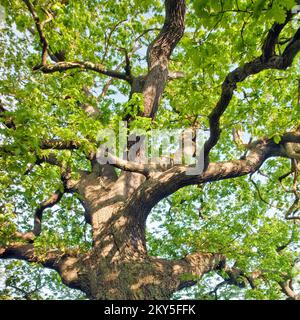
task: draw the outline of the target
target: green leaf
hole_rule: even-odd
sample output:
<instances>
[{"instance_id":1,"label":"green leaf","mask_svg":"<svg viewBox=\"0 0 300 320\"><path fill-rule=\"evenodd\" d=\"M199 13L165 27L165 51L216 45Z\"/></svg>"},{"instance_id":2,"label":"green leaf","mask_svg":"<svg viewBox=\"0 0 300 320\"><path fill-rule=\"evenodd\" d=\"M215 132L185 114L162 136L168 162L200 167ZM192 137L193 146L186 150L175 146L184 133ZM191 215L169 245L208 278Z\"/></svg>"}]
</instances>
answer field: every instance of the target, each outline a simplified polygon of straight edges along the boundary
<instances>
[{"instance_id":1,"label":"green leaf","mask_svg":"<svg viewBox=\"0 0 300 320\"><path fill-rule=\"evenodd\" d=\"M276 144L279 144L281 140L281 136L279 135L275 135L273 138L273 139Z\"/></svg>"}]
</instances>

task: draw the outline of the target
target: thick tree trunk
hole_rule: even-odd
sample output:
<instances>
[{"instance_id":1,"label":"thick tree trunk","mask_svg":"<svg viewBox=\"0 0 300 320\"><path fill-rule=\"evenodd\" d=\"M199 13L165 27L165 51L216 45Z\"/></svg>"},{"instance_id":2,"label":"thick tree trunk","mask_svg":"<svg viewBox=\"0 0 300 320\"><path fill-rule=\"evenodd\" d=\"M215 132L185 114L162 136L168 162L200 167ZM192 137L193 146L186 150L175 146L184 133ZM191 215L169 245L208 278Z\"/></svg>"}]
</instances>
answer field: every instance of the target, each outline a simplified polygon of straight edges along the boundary
<instances>
[{"instance_id":1,"label":"thick tree trunk","mask_svg":"<svg viewBox=\"0 0 300 320\"><path fill-rule=\"evenodd\" d=\"M164 265L160 264L148 256L144 236L144 226L140 225L138 221L134 221L129 217L127 213L112 207L100 211L106 215L106 221L101 221L98 229L94 248L89 257L89 264L91 269L89 273L89 278L90 288L89 297L93 299L157 299L168 298L172 292L176 289L176 284L167 275L167 271ZM170 288L170 282L174 283ZM167 277L170 281L165 281ZM113 216L110 214L114 212Z\"/></svg>"},{"instance_id":2,"label":"thick tree trunk","mask_svg":"<svg viewBox=\"0 0 300 320\"><path fill-rule=\"evenodd\" d=\"M71 282L66 280L67 285L82 289L92 299L169 299L174 292L180 288L191 284L192 275L199 277L206 272L217 267L224 257L216 255L202 254L195 254L176 261L150 257L147 253L145 237L145 218L151 210L143 202L138 205L131 198L137 198L137 191L145 180L142 175L134 173L124 173L116 180L110 176L103 174L103 167L94 168L94 172L83 174L76 191L80 194L87 213L86 219L92 225L93 239L93 248L90 253L80 259L69 268L70 274L78 273ZM69 279L71 277L66 273L65 277ZM185 275L190 275L190 279L186 277L181 277Z\"/></svg>"},{"instance_id":3,"label":"thick tree trunk","mask_svg":"<svg viewBox=\"0 0 300 320\"><path fill-rule=\"evenodd\" d=\"M98 227L94 228L95 240L93 251L86 258L83 271L85 275L83 279L83 284L79 286L85 291L90 299L122 299L126 300L147 299L169 299L174 292L181 288L195 283L193 276L200 277L206 272L218 267L223 260L224 257L206 254L196 254L177 261L170 261L148 256L145 241L145 226L137 219L132 219L128 212L117 206L114 205L100 210L95 214L93 218Z\"/></svg>"},{"instance_id":4,"label":"thick tree trunk","mask_svg":"<svg viewBox=\"0 0 300 320\"><path fill-rule=\"evenodd\" d=\"M84 272L89 279L84 279L84 283L89 283L87 294L92 299L156 299L167 298L172 292L168 289L161 290L161 284L164 279L164 274L159 269L159 265L147 256L147 252L145 240L145 224L138 219L139 214L129 212L125 202L135 191L139 185L145 178L139 174L129 173L123 173L118 180L111 184L107 180L105 188L99 186L99 179L103 180L103 176L98 177L94 173L84 176L78 189L83 197L84 205L88 209L93 232L93 239L94 245L93 249L87 258L84 268Z\"/></svg>"},{"instance_id":5,"label":"thick tree trunk","mask_svg":"<svg viewBox=\"0 0 300 320\"><path fill-rule=\"evenodd\" d=\"M195 276L199 278L204 273L212 268L216 268L220 263L221 259L213 257L212 255L202 255L197 261L199 267L197 275L189 265L188 260L183 259L176 262L150 257L145 254L136 251L135 247L127 248L126 252L120 252L113 245L111 250L119 253L117 257L108 256L103 259L101 250L96 249L90 258L89 284L90 284L88 295L91 299L139 300L140 299L153 300L170 299L173 293L182 288L188 286L195 284ZM181 280L189 275L191 280Z\"/></svg>"}]
</instances>

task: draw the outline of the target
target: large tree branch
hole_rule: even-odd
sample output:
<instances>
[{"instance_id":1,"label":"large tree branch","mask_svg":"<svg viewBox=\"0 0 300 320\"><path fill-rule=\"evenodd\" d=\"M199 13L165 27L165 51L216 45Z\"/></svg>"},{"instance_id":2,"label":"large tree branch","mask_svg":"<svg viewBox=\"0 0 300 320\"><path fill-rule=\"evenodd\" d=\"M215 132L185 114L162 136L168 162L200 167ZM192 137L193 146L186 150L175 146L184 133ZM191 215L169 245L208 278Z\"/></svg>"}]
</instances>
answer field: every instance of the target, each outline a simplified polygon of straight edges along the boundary
<instances>
[{"instance_id":1,"label":"large tree branch","mask_svg":"<svg viewBox=\"0 0 300 320\"><path fill-rule=\"evenodd\" d=\"M198 174L190 171L193 168L181 165L175 166L170 169L163 172L156 172L150 179L146 180L133 196L128 199L127 204L129 213L134 211L143 224L151 210L159 201L175 192L181 188L190 185L195 185L243 176L256 172L269 157L288 157L283 146L285 142L291 142L300 143L300 132L291 132L283 135L280 144L276 144L272 139L264 138L252 143L248 155L240 159L222 162L210 163L205 171ZM141 210L141 203L143 206L143 210ZM143 215L139 214L143 211Z\"/></svg>"},{"instance_id":2,"label":"large tree branch","mask_svg":"<svg viewBox=\"0 0 300 320\"><path fill-rule=\"evenodd\" d=\"M127 75L125 73L121 73L117 71L112 70L108 70L101 64L97 64L90 62L80 62L76 61L72 62L61 61L54 64L48 64L35 68L35 70L39 70L43 72L44 73L48 73L61 72L72 69L82 69L94 71L96 72L110 77L119 79L124 80L130 83L131 83L132 79Z\"/></svg>"},{"instance_id":3,"label":"large tree branch","mask_svg":"<svg viewBox=\"0 0 300 320\"><path fill-rule=\"evenodd\" d=\"M151 265L148 271L154 270L153 276L157 277L157 281L161 283L162 287L172 293L185 288L195 285L202 277L205 273L222 268L225 262L225 258L222 254L202 253L194 253L186 256L182 259L178 260L170 260L154 257L149 257L148 261ZM151 278L150 273L148 278Z\"/></svg>"},{"instance_id":4,"label":"large tree branch","mask_svg":"<svg viewBox=\"0 0 300 320\"><path fill-rule=\"evenodd\" d=\"M116 71L111 70L107 70L102 64L96 64L89 62L73 62L59 61L54 64L47 64L47 60L49 49L49 45L45 35L44 28L45 24L52 20L54 16L50 15L46 21L41 21L30 0L23 0L31 14L35 22L36 28L37 29L42 47L42 58L41 65L35 67L34 70L39 70L45 73L50 73L66 71L67 70L79 68L80 69L91 70L99 73L105 75L115 78L127 81L131 83L132 80L130 75ZM50 55L53 56L55 59L55 55Z\"/></svg>"},{"instance_id":5,"label":"large tree branch","mask_svg":"<svg viewBox=\"0 0 300 320\"><path fill-rule=\"evenodd\" d=\"M228 74L222 85L222 91L221 96L217 104L210 114L209 116L210 136L205 145L205 164L208 165L209 161L209 153L211 150L217 143L220 137L221 132L220 123L220 119L226 110L232 98L238 82L239 83L243 81L250 76L258 73L264 70L270 69L285 70L292 64L295 57L300 50L300 28L296 33L292 40L286 48L282 55L275 55L275 45L277 44L280 33L291 18L291 13L289 13L284 24L275 24L269 32L263 47L263 51L261 56L248 63L241 67L237 68Z\"/></svg>"},{"instance_id":6,"label":"large tree branch","mask_svg":"<svg viewBox=\"0 0 300 320\"><path fill-rule=\"evenodd\" d=\"M80 148L81 145L82 147L83 142L75 141L71 140L67 141L54 139L46 139L41 141L41 149L48 150L46 149L61 150L75 150Z\"/></svg>"},{"instance_id":7,"label":"large tree branch","mask_svg":"<svg viewBox=\"0 0 300 320\"><path fill-rule=\"evenodd\" d=\"M139 173L147 177L150 177L150 175L155 173L156 172L161 172L165 171L171 167L172 165L170 164L165 166L159 163L151 163L151 159L150 159L149 163L144 163L136 161L128 161L113 155L113 154L107 152L103 152L96 155L98 161L103 165L108 164L124 171Z\"/></svg>"},{"instance_id":8,"label":"large tree branch","mask_svg":"<svg viewBox=\"0 0 300 320\"><path fill-rule=\"evenodd\" d=\"M165 19L164 24L160 32L154 41L150 45L147 52L147 59L149 71L145 79L143 79L142 90L144 98L144 109L143 116L154 118L155 115L168 78L168 61L174 49L182 37L183 36L185 27L184 22L186 6L185 0L165 0ZM141 87L141 83L137 84L133 83L133 91L140 91L135 87Z\"/></svg>"},{"instance_id":9,"label":"large tree branch","mask_svg":"<svg viewBox=\"0 0 300 320\"><path fill-rule=\"evenodd\" d=\"M271 57L275 55L275 50L276 46L278 43L279 37L281 32L287 24L291 19L293 15L291 12L288 12L287 15L285 22L281 24L279 23L274 23L267 36L264 42L264 44L262 50L262 57L264 61L268 61Z\"/></svg>"},{"instance_id":10,"label":"large tree branch","mask_svg":"<svg viewBox=\"0 0 300 320\"><path fill-rule=\"evenodd\" d=\"M147 58L149 69L158 64L162 63L166 65L174 49L184 33L185 26L184 25L184 21L186 6L184 0L165 0L165 19L164 24L159 34L156 38L150 45L148 49Z\"/></svg>"},{"instance_id":11,"label":"large tree branch","mask_svg":"<svg viewBox=\"0 0 300 320\"><path fill-rule=\"evenodd\" d=\"M225 256L221 254L203 253L194 253L188 255L183 259L175 261L171 261L173 268L173 276L177 279L178 283L177 291L194 285L201 279L203 275L211 271L218 270L222 268L225 264Z\"/></svg>"},{"instance_id":12,"label":"large tree branch","mask_svg":"<svg viewBox=\"0 0 300 320\"><path fill-rule=\"evenodd\" d=\"M40 263L47 268L56 269L58 265L59 259L65 254L57 250L52 250L48 251L46 255L38 255L34 248L34 244L30 243L31 244L19 243L15 243L4 247L0 247L0 259L12 259L23 260L32 263Z\"/></svg>"},{"instance_id":13,"label":"large tree branch","mask_svg":"<svg viewBox=\"0 0 300 320\"><path fill-rule=\"evenodd\" d=\"M10 244L6 246L0 247L0 259L13 259L22 260L31 263L38 263L44 266L44 267L52 269L58 272L62 279L63 283L72 288L79 289L83 290L82 283L80 280L80 270L82 266L82 262L78 253L70 251L66 253L66 250L62 251L56 249L50 250L44 253L39 253L35 248L33 243L22 243L16 242Z\"/></svg>"},{"instance_id":14,"label":"large tree branch","mask_svg":"<svg viewBox=\"0 0 300 320\"><path fill-rule=\"evenodd\" d=\"M150 166L141 163L128 161L117 157L111 154L107 154L107 156L106 158L108 163L113 166L124 171L140 173L146 176L150 176L149 175L151 168Z\"/></svg>"},{"instance_id":15,"label":"large tree branch","mask_svg":"<svg viewBox=\"0 0 300 320\"><path fill-rule=\"evenodd\" d=\"M283 69L285 69L292 64L293 60L300 50L300 28L299 28L290 42L287 46L282 56L283 60Z\"/></svg>"}]
</instances>

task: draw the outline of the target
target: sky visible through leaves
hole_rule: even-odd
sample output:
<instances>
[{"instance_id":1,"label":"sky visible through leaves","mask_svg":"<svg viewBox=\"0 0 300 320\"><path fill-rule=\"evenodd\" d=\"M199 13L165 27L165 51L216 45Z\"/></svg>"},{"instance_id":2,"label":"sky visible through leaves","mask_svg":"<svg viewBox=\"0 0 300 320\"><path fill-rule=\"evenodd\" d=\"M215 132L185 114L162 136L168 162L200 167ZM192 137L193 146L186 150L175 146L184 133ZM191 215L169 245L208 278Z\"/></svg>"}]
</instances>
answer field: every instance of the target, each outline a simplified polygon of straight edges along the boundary
<instances>
[{"instance_id":1,"label":"sky visible through leaves","mask_svg":"<svg viewBox=\"0 0 300 320\"><path fill-rule=\"evenodd\" d=\"M18 156L0 156L0 244L7 243L16 225L22 231L31 230L33 213L38 204L60 186L59 170L46 164L35 167L30 174L24 174L37 155L47 155L47 151L40 149L40 139L56 137L85 142L84 148L74 151L59 151L58 158L74 168L88 169L89 165L84 156L92 147L90 141L104 128L115 128L128 106L129 85L115 79L102 98L103 89L109 79L92 72L75 70L47 75L31 70L39 63L41 50L33 21L21 0L0 0L0 99L14 116L18 129L13 131L0 123L0 144L9 144ZM192 289L174 294L174 298L223 299L285 299L277 283L287 275L295 280L295 289L299 291L299 223L285 220L285 214L293 200L292 193L285 191L292 189L293 177L289 175L280 185L279 178L290 170L290 160L272 157L254 175L183 188L159 203L153 210L147 222L147 245L151 255L169 258L180 258L191 252L221 252L227 255L230 266L239 266L247 275L259 269L264 271L264 279L258 279L256 288L234 286L226 282L215 291L216 286L225 281L220 275L208 274ZM286 12L297 5L293 0L256 1L240 0L217 1L189 0L188 5L186 33L171 57L170 69L184 71L185 77L171 82L166 87L158 114L153 124L154 128L171 130L195 125L208 134L208 115L219 99L222 84L228 72L260 55L263 38L274 22L282 23L286 17ZM44 0L36 3L39 15L43 16L43 7L51 8L57 16L45 29L52 50L58 52L65 51L69 60L78 60L104 63L109 68L124 67L124 53L120 48L131 51L132 72L137 75L146 71L146 48L154 38L162 24L164 14L162 1L135 0L129 1L71 1L68 7L62 1ZM299 98L299 56L287 71L267 70L249 78L239 85L234 97L221 121L222 131L221 139L211 155L211 161L239 159L246 150L233 142L232 129L241 131L246 142L264 137L276 137L299 126L300 103ZM86 299L82 293L64 286L56 273L24 262L0 260L0 299ZM43 232L35 245L42 251L51 248L72 248L83 252L91 247L90 227L85 223L82 205L76 197L64 196L59 205L47 210L44 215ZM292 24L286 27L281 37L283 42L294 34L299 25L300 16L296 15ZM77 105L84 102L98 109L100 114L91 119ZM145 119L139 119L132 124L138 128L150 125ZM278 252L277 247L290 243L282 252ZM82 86L88 87L90 95L83 93ZM279 52L285 48L283 43L275 49ZM147 29L154 29L135 41Z\"/></svg>"}]
</instances>

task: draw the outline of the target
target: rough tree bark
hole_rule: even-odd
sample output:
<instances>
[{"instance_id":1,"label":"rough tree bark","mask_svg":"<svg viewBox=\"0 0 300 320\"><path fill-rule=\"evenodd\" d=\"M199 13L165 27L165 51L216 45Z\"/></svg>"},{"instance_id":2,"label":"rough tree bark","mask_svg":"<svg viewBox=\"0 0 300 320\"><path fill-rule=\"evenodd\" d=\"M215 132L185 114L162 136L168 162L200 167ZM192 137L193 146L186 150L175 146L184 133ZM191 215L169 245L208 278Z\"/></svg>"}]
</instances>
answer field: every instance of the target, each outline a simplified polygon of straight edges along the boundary
<instances>
[{"instance_id":1,"label":"rough tree bark","mask_svg":"<svg viewBox=\"0 0 300 320\"><path fill-rule=\"evenodd\" d=\"M93 240L93 249L87 254L53 251L41 257L34 247L34 239L41 233L42 211L58 202L62 195L56 193L38 209L35 215L35 223L32 233L16 234L14 243L0 249L0 259L21 259L31 262L38 262L57 271L66 285L82 290L90 299L169 299L175 291L192 285L207 272L224 268L226 259L222 254L204 253L193 253L177 261L148 256L145 238L145 228L146 220L151 210L159 201L185 186L232 178L253 173L270 157L287 157L283 145L287 142L300 143L300 134L296 132L287 133L282 136L281 143L277 144L271 139L263 138L249 146L249 153L245 158L219 163L210 163L208 155L219 139L220 133L219 120L230 102L237 84L249 76L269 68L285 69L289 66L300 49L299 37L294 37L287 49L281 56L276 56L274 47L280 33L290 18L290 13L284 25L278 25L270 31L263 49L262 56L231 72L224 82L221 98L210 115L210 123L211 135L205 146L206 158L206 169L202 174L191 176L186 174L188 167L182 165L164 169L146 165L139 165L120 160L113 165L101 165L96 161L94 153L90 158L92 166L91 172L80 172L80 178L76 181L72 180L68 171L63 172L62 177L65 192L79 194L85 210L86 221L92 226ZM107 70L103 67L85 62L70 62L62 61L51 64L47 64L47 53L48 47L42 25L29 0L24 0L34 18L43 49L40 71L46 73L66 70L72 68L84 68L127 81L132 86L132 93L139 92L144 96L144 109L143 116L154 118L168 78L168 64L171 54L184 33L184 22L186 7L185 0L165 0L166 17L164 25L156 38L148 48L148 73L135 78L131 75ZM45 141L41 147L45 149L75 149L80 147L74 142ZM38 159L39 163L47 162L53 165L61 165L54 156L43 159ZM114 167L120 168L123 172L117 177ZM189 280L185 275L193 275ZM10 118L9 125L13 126Z\"/></svg>"}]
</instances>

